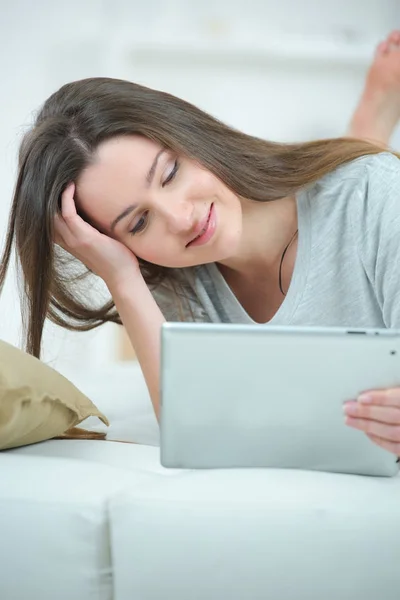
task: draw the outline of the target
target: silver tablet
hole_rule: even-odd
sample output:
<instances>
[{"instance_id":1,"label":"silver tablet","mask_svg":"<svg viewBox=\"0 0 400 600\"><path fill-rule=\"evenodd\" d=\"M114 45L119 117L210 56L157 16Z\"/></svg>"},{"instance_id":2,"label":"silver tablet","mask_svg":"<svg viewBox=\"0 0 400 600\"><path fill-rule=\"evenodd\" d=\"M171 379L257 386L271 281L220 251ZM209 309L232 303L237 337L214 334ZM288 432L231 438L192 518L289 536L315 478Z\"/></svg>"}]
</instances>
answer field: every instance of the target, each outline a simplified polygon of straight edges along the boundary
<instances>
[{"instance_id":1,"label":"silver tablet","mask_svg":"<svg viewBox=\"0 0 400 600\"><path fill-rule=\"evenodd\" d=\"M372 443L364 433L344 425L343 401L357 398L363 390L400 386L400 330L354 330L334 328L315 328L175 323L165 323L162 329L161 394L160 436L161 440L161 464L166 467L189 468L225 468L248 467L291 468L369 475L390 476L397 473L398 466L394 455Z\"/></svg>"}]
</instances>

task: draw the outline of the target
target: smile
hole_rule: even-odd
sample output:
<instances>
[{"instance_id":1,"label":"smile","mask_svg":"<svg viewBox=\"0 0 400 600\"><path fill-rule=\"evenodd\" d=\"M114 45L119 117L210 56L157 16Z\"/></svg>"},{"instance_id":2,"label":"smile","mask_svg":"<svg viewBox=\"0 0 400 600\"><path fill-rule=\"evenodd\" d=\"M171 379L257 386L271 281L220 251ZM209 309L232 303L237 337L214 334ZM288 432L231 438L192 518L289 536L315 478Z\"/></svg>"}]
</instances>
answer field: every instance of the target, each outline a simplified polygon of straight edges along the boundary
<instances>
[{"instance_id":1,"label":"smile","mask_svg":"<svg viewBox=\"0 0 400 600\"><path fill-rule=\"evenodd\" d=\"M204 245L213 237L216 227L216 218L214 206L214 203L212 203L208 214L205 220L200 225L201 228L199 232L186 246L187 247Z\"/></svg>"}]
</instances>

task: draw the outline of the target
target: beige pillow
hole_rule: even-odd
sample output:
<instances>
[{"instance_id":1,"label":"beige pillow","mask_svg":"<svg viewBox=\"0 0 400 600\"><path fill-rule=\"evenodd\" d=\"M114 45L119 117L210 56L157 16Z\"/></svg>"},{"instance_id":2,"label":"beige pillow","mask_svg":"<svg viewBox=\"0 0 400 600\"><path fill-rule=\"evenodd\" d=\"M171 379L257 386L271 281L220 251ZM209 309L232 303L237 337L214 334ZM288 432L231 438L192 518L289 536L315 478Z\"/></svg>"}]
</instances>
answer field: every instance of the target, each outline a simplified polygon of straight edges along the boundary
<instances>
[{"instance_id":1,"label":"beige pillow","mask_svg":"<svg viewBox=\"0 0 400 600\"><path fill-rule=\"evenodd\" d=\"M74 427L89 416L96 416L108 426L108 419L97 409L95 405L70 382L60 374L39 360L9 344L0 340L0 450L34 443L49 439L63 434L70 428Z\"/></svg>"}]
</instances>

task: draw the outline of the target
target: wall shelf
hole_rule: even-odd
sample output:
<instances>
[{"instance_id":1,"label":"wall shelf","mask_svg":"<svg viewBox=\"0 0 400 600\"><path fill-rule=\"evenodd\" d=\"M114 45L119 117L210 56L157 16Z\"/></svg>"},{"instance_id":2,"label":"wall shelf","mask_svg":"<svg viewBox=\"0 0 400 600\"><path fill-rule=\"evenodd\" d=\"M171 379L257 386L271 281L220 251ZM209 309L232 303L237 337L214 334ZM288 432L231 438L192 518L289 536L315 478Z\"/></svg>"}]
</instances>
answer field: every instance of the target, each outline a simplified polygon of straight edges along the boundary
<instances>
[{"instance_id":1,"label":"wall shelf","mask_svg":"<svg viewBox=\"0 0 400 600\"><path fill-rule=\"evenodd\" d=\"M348 66L367 67L372 58L376 44L375 40L359 42L353 42L340 39L327 38L321 39L303 38L299 39L282 37L274 39L266 35L269 39L248 41L236 40L163 40L149 41L137 39L128 43L121 43L121 37L119 42L121 53L121 58L130 62L163 64L171 62L178 65L191 63L202 64L228 65L243 64L255 65L273 62L292 63L325 64L333 66Z\"/></svg>"}]
</instances>

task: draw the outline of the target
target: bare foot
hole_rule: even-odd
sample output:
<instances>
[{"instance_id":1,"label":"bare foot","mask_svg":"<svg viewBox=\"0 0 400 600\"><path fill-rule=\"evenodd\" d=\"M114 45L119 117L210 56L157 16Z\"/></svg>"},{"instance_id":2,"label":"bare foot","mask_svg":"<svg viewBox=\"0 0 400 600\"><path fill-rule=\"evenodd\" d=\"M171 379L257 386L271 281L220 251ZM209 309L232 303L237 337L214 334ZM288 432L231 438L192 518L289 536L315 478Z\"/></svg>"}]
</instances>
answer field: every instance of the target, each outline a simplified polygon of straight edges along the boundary
<instances>
[{"instance_id":1,"label":"bare foot","mask_svg":"<svg viewBox=\"0 0 400 600\"><path fill-rule=\"evenodd\" d=\"M388 145L390 137L400 118L400 31L393 31L385 41L381 42L377 48L375 56L367 74L364 90L351 121L347 135L380 143L384 145Z\"/></svg>"}]
</instances>

